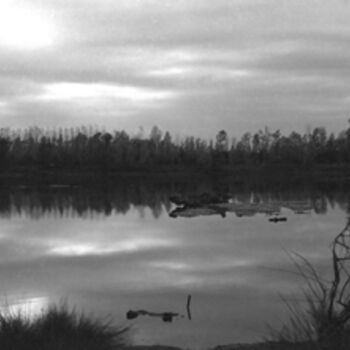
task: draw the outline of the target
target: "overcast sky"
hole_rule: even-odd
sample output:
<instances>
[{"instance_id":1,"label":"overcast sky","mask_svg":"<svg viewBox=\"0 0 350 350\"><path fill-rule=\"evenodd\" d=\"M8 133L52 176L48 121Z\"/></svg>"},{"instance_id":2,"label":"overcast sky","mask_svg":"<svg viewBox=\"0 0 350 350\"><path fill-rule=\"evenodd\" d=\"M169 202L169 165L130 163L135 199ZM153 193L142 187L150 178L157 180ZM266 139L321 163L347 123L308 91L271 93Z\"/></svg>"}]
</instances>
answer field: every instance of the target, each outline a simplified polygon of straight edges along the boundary
<instances>
[{"instance_id":1,"label":"overcast sky","mask_svg":"<svg viewBox=\"0 0 350 350\"><path fill-rule=\"evenodd\" d=\"M0 0L0 117L2 126L72 126L90 124L136 132L141 125L147 130L154 124L175 134L192 134L206 137L213 136L223 127L232 135L239 135L246 131L255 131L266 126L287 133L294 129L304 132L308 126L326 126L329 130L337 132L346 127L350 114L350 3L346 0L88 0Z\"/></svg>"}]
</instances>

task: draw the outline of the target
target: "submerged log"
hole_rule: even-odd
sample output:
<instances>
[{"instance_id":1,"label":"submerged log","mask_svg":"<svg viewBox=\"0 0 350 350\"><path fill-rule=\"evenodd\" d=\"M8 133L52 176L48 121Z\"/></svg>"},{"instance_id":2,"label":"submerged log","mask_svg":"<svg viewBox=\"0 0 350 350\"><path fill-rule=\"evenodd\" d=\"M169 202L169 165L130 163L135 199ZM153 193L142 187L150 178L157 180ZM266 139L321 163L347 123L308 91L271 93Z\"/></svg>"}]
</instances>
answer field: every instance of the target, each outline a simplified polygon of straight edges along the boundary
<instances>
[{"instance_id":1,"label":"submerged log","mask_svg":"<svg viewBox=\"0 0 350 350\"><path fill-rule=\"evenodd\" d=\"M287 221L287 217L272 217L274 218L269 218L269 221L275 223L281 222L285 222Z\"/></svg>"}]
</instances>

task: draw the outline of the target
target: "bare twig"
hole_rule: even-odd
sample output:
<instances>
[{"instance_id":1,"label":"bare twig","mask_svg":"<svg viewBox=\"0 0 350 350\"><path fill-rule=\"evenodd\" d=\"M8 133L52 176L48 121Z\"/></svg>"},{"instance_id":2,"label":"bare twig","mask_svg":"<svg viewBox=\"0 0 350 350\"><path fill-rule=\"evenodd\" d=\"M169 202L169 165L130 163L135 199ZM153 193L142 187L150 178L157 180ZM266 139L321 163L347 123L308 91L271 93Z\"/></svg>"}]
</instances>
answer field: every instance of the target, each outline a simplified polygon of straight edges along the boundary
<instances>
[{"instance_id":1,"label":"bare twig","mask_svg":"<svg viewBox=\"0 0 350 350\"><path fill-rule=\"evenodd\" d=\"M186 307L188 319L191 320L192 318L190 306L191 304L191 298L192 298L190 294L189 296L188 294Z\"/></svg>"}]
</instances>

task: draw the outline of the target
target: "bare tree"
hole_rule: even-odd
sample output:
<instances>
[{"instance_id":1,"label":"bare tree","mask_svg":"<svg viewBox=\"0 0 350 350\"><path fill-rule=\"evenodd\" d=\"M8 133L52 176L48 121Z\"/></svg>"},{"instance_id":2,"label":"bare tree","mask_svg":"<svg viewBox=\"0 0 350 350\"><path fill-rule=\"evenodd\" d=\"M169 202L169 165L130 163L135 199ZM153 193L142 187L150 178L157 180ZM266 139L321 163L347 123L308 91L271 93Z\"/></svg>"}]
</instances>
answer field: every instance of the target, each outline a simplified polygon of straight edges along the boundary
<instances>
[{"instance_id":1,"label":"bare tree","mask_svg":"<svg viewBox=\"0 0 350 350\"><path fill-rule=\"evenodd\" d=\"M336 236L332 243L332 260L333 276L329 289L322 285L323 294L323 298L326 306L324 318L320 320L318 332L319 343L322 344L324 349L334 348L335 344L340 350L344 343L344 337L346 333L346 328L350 320L350 219L347 224L343 230Z\"/></svg>"}]
</instances>

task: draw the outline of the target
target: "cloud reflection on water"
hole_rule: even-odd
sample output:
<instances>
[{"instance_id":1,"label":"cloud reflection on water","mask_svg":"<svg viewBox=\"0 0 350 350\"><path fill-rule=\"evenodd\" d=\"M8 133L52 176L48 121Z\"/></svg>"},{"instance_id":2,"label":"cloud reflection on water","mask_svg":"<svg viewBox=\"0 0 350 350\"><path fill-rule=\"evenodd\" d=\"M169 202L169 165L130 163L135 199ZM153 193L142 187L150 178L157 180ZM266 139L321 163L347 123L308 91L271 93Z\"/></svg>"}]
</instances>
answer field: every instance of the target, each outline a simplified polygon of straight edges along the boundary
<instances>
[{"instance_id":1,"label":"cloud reflection on water","mask_svg":"<svg viewBox=\"0 0 350 350\"><path fill-rule=\"evenodd\" d=\"M313 210L305 215L298 215L289 209L282 209L289 221L280 225L271 224L265 215L237 218L234 213L228 213L226 217L169 218L165 212L156 218L149 207L139 216L139 207L130 206L124 215L108 214L102 218L66 217L50 215L41 216L39 220L17 215L1 219L0 264L0 295L12 297L28 295L32 298L47 298L47 302L66 296L69 301L100 315L112 314L118 322L125 322L124 315L129 308L142 308L154 311L183 311L187 294L193 294L193 319L192 323L178 322L169 329L154 320L138 320L136 326L141 330L134 335L137 341L159 342L181 345L192 342L201 346L216 345L223 342L250 340L264 331L265 322L283 317L283 305L279 302L278 294L291 296L299 290L299 280L285 251L296 251L309 259L326 276L329 271L329 244L334 235L342 229L346 221L343 200L335 203L320 215Z\"/></svg>"},{"instance_id":2,"label":"cloud reflection on water","mask_svg":"<svg viewBox=\"0 0 350 350\"><path fill-rule=\"evenodd\" d=\"M46 309L49 305L49 298L42 296L27 297L17 296L11 296L10 298L6 298L0 305L0 311L5 314L16 315L22 315L27 318L34 318L39 315L40 315L42 311Z\"/></svg>"},{"instance_id":3,"label":"cloud reflection on water","mask_svg":"<svg viewBox=\"0 0 350 350\"><path fill-rule=\"evenodd\" d=\"M118 240L118 242L110 244L100 244L82 243L71 241L59 241L52 243L52 246L47 253L49 255L72 256L93 255L104 255L121 253L136 252L149 249L154 249L174 246L175 241L170 239L144 238L136 238L135 237L125 240Z\"/></svg>"}]
</instances>

